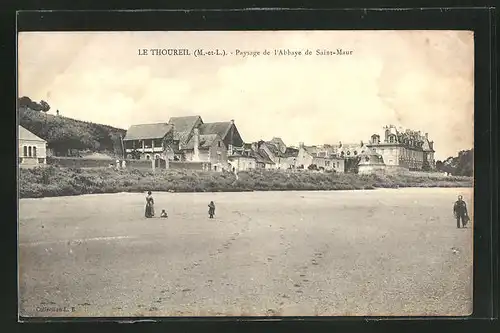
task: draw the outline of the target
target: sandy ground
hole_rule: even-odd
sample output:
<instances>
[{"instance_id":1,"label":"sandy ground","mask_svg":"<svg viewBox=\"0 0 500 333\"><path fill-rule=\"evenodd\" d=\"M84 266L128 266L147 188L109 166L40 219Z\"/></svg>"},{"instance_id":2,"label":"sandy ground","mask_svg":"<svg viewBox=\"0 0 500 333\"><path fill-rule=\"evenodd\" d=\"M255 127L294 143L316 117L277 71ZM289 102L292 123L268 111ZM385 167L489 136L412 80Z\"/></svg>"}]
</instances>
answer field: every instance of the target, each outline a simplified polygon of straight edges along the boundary
<instances>
[{"instance_id":1,"label":"sandy ground","mask_svg":"<svg viewBox=\"0 0 500 333\"><path fill-rule=\"evenodd\" d=\"M157 215L163 207L169 212L169 219L144 219L144 194L105 194L58 198L24 199L20 200L19 245L19 288L21 316L279 316L396 315L469 315L472 311L472 228L457 229L452 213L452 204L461 193L471 208L472 189L402 189L363 191L303 192L200 193L192 194L154 193ZM217 207L215 220L207 219L207 204L213 199Z\"/></svg>"}]
</instances>

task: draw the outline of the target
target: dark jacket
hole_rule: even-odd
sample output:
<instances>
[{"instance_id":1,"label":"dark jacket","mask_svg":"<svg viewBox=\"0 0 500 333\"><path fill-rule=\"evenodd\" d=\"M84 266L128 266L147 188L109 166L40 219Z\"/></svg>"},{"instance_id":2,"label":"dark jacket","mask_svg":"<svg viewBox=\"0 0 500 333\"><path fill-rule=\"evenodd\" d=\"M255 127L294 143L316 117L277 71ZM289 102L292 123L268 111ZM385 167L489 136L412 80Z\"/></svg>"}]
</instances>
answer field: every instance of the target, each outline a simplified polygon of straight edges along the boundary
<instances>
[{"instance_id":1,"label":"dark jacket","mask_svg":"<svg viewBox=\"0 0 500 333\"><path fill-rule=\"evenodd\" d=\"M454 205L453 210L455 215L465 216L468 215L467 208L465 201L457 200Z\"/></svg>"}]
</instances>

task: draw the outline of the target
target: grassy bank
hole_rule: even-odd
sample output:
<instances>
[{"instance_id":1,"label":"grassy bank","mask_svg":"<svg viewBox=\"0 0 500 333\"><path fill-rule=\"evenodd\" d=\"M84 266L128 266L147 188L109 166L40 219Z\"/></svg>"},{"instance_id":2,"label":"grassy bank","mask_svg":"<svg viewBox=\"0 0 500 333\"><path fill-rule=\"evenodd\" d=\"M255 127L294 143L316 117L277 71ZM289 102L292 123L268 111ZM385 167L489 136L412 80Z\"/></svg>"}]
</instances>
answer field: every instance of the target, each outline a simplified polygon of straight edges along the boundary
<instances>
[{"instance_id":1,"label":"grassy bank","mask_svg":"<svg viewBox=\"0 0 500 333\"><path fill-rule=\"evenodd\" d=\"M35 198L100 193L136 192L153 191L196 192L222 192L285 190L346 190L405 187L472 187L472 179L467 177L446 177L440 174L418 175L395 174L391 175L367 175L318 173L306 172L288 173L276 171L260 171L240 172L238 181L234 174L183 170L163 170L154 172L143 170L83 169L67 169L50 166L45 168L25 169L20 169L19 189L21 198Z\"/></svg>"}]
</instances>

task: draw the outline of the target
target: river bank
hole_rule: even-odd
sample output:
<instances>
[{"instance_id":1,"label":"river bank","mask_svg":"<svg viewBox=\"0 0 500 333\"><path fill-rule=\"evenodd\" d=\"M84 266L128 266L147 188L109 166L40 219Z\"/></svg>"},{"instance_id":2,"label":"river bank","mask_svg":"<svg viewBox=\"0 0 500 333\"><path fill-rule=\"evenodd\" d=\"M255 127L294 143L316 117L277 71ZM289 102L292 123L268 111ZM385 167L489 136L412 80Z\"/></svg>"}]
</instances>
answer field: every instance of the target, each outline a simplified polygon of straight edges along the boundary
<instances>
[{"instance_id":1,"label":"river bank","mask_svg":"<svg viewBox=\"0 0 500 333\"><path fill-rule=\"evenodd\" d=\"M349 174L321 173L304 171L300 172L286 172L275 170L255 170L238 173L238 180L235 175L230 173L207 172L190 170L159 170L155 172L148 170L115 170L106 168L98 169L70 169L50 166L45 168L19 169L19 198L37 198L102 193L136 192L153 191L180 192L221 192L313 190L354 190L382 188L415 187L473 187L473 179L469 177L448 177L438 173L420 174L410 174L365 175Z\"/></svg>"}]
</instances>

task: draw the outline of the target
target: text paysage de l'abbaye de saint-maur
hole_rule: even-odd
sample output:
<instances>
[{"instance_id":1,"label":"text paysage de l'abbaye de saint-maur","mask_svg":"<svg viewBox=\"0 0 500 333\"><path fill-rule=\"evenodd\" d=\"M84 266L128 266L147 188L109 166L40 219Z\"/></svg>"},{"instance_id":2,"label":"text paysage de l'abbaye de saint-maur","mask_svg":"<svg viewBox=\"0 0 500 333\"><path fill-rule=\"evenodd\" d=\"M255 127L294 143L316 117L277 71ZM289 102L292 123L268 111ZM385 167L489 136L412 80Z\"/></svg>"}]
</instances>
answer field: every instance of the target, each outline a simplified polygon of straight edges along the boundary
<instances>
[{"instance_id":1,"label":"text paysage de l'abbaye de saint-maur","mask_svg":"<svg viewBox=\"0 0 500 333\"><path fill-rule=\"evenodd\" d=\"M192 50L185 48L152 48L148 49L144 48L138 48L138 55L145 56L193 56L197 57L204 56L236 56L245 58L246 57L269 56L290 56L294 57L301 56L309 56L313 55L320 56L338 56L353 55L353 51L340 48L334 50L322 49L316 49L313 51L309 49L301 50L280 49L256 51L251 51L236 49L233 51L227 51L224 49L203 49L201 48Z\"/></svg>"}]
</instances>

